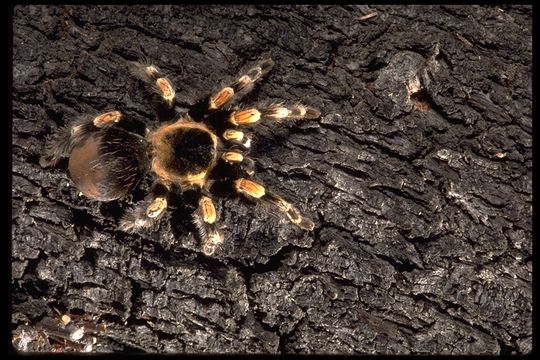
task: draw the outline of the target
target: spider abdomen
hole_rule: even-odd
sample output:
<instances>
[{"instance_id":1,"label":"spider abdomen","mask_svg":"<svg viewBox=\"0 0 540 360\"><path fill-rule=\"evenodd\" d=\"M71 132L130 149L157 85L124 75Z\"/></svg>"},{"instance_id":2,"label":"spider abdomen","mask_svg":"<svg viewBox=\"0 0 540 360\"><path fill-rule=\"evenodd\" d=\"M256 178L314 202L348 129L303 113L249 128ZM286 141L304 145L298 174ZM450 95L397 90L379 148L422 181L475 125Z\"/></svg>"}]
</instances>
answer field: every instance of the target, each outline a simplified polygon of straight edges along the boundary
<instances>
[{"instance_id":1,"label":"spider abdomen","mask_svg":"<svg viewBox=\"0 0 540 360\"><path fill-rule=\"evenodd\" d=\"M71 151L69 159L69 168L70 176L80 191L89 198L104 201L114 200L125 196L140 180L145 173L146 153L146 144L145 140L119 128L109 128L101 132L94 132L76 142Z\"/></svg>"},{"instance_id":2,"label":"spider abdomen","mask_svg":"<svg viewBox=\"0 0 540 360\"><path fill-rule=\"evenodd\" d=\"M210 130L203 125L191 122L178 122L171 125L164 125L151 135L150 140L153 149L152 154L153 157L152 166L153 171L164 180L182 183L185 182L189 183L203 180L210 169L214 166L216 159L217 138Z\"/></svg>"}]
</instances>

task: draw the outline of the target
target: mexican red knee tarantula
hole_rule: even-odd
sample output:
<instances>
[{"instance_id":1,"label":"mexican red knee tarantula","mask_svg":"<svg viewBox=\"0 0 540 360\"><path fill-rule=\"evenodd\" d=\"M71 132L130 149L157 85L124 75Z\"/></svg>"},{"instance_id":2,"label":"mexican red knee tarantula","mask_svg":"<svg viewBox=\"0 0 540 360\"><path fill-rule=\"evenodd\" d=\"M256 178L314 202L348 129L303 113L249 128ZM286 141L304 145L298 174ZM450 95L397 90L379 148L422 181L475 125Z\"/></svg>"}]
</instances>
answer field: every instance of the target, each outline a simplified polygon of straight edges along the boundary
<instances>
[{"instance_id":1,"label":"mexican red knee tarantula","mask_svg":"<svg viewBox=\"0 0 540 360\"><path fill-rule=\"evenodd\" d=\"M270 71L274 63L269 59L261 62L231 84L200 100L185 115L177 116L175 109L175 90L170 80L165 77L155 65L132 62L131 73L154 89L160 97L158 116L166 122L153 131L146 129L143 136L121 126L131 120L123 113L116 110L93 116L84 116L59 131L54 139L48 143L45 154L41 159L42 166L55 165L61 157L69 156L69 173L77 188L87 197L102 201L108 201L124 197L149 171L154 178L149 205L138 206L134 211L125 215L120 222L121 229L127 232L148 227L161 217L168 205L169 195L173 187L182 191L194 190L199 193L198 207L193 216L202 240L202 250L209 256L223 240L223 235L216 225L216 210L212 200L211 189L216 183L224 184L233 191L253 200L267 203L285 214L291 222L306 230L312 230L315 223L301 215L297 208L259 183L251 179L255 169L254 162L246 156L250 146L250 138L239 128L265 119L277 122L283 119L314 119L320 116L319 110L303 105L285 107L281 104L260 108L239 109L227 107L233 98L237 99L253 88L253 84Z\"/></svg>"}]
</instances>

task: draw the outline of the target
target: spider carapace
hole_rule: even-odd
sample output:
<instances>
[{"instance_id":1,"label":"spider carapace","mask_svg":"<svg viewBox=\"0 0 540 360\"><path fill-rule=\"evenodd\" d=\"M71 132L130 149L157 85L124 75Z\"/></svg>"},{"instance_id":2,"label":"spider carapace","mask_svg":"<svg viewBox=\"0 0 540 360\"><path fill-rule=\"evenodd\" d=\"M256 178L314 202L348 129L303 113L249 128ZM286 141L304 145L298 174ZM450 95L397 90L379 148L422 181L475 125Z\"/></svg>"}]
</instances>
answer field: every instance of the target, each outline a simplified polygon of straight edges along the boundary
<instances>
[{"instance_id":1,"label":"spider carapace","mask_svg":"<svg viewBox=\"0 0 540 360\"><path fill-rule=\"evenodd\" d=\"M169 194L177 189L182 191L193 190L199 193L198 207L192 216L202 239L202 251L210 256L223 241L224 237L216 224L217 214L212 197L214 187L227 188L255 201L266 203L285 214L292 223L306 230L312 230L314 225L311 220L301 215L297 208L252 178L255 171L254 161L247 156L252 142L242 127L264 120L278 122L285 119L312 119L320 117L320 112L312 107L302 105L286 106L279 104L258 108L239 108L229 106L233 99L237 100L251 90L255 82L269 72L274 63L270 58L259 63L229 85L195 103L185 115L176 114L175 91L171 81L154 65L136 62L130 64L131 72L159 94L158 113L162 124L154 129L145 128L144 133L137 133L122 125L131 121L124 112L114 110L91 116L83 116L61 129L48 143L41 159L42 166L56 165L60 158L69 156L68 168L70 176L77 187L87 197L101 201L110 201L126 196L148 172L154 179L149 198L120 219L120 228L127 232L149 227L160 218L168 206Z\"/></svg>"}]
</instances>

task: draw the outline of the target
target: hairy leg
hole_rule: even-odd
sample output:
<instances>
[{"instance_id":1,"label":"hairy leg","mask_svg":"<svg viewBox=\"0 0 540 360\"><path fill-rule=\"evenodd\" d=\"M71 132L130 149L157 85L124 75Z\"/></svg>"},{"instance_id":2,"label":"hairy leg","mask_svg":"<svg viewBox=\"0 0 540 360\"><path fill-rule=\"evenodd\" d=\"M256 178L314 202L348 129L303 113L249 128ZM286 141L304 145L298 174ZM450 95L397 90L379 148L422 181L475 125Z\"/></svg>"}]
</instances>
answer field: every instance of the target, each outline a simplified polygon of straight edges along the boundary
<instances>
[{"instance_id":1,"label":"hairy leg","mask_svg":"<svg viewBox=\"0 0 540 360\"><path fill-rule=\"evenodd\" d=\"M239 193L244 195L256 201L261 201L272 205L276 209L286 214L288 218L292 223L305 230L313 230L314 224L311 220L301 215L297 208L279 196L267 189L262 185L252 180L244 178L238 178L233 183L234 189Z\"/></svg>"},{"instance_id":2,"label":"hairy leg","mask_svg":"<svg viewBox=\"0 0 540 360\"><path fill-rule=\"evenodd\" d=\"M152 186L150 199L137 206L132 210L123 216L120 221L120 229L127 232L134 232L142 228L149 228L161 217L168 206L168 201L167 199L169 191L169 187L160 182L155 182Z\"/></svg>"},{"instance_id":3,"label":"hairy leg","mask_svg":"<svg viewBox=\"0 0 540 360\"><path fill-rule=\"evenodd\" d=\"M48 141L45 147L44 153L40 160L41 167L55 166L62 157L67 157L71 149L86 138L90 134L106 126L118 123L124 116L121 112L114 110L94 116L82 116L70 124L59 129Z\"/></svg>"},{"instance_id":4,"label":"hairy leg","mask_svg":"<svg viewBox=\"0 0 540 360\"><path fill-rule=\"evenodd\" d=\"M237 100L250 91L253 87L255 82L259 80L271 70L274 64L273 59L267 59L254 66L232 83L224 87L215 93L202 99L190 110L189 114L192 119L200 121L205 119L207 115L219 110L231 102L231 100L236 99Z\"/></svg>"},{"instance_id":5,"label":"hairy leg","mask_svg":"<svg viewBox=\"0 0 540 360\"><path fill-rule=\"evenodd\" d=\"M211 198L208 194L200 194L198 207L194 214L194 222L198 230L202 240L202 250L208 256L213 254L215 250L224 240L223 234L218 229L216 224L217 214L214 204Z\"/></svg>"}]
</instances>

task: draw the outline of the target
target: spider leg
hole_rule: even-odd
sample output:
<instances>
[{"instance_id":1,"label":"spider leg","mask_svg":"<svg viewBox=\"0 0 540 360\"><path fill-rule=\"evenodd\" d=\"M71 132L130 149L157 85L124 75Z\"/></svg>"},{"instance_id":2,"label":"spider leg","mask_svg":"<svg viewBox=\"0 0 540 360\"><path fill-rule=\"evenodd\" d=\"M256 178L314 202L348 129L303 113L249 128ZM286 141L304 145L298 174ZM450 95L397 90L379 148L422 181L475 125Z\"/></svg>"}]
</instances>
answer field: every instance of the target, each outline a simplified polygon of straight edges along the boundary
<instances>
[{"instance_id":1,"label":"spider leg","mask_svg":"<svg viewBox=\"0 0 540 360\"><path fill-rule=\"evenodd\" d=\"M254 175L255 169L255 163L252 159L248 157L241 151L233 148L221 153L220 159L224 162L230 166L236 167L240 171L250 176Z\"/></svg>"},{"instance_id":2,"label":"spider leg","mask_svg":"<svg viewBox=\"0 0 540 360\"><path fill-rule=\"evenodd\" d=\"M249 92L253 87L255 82L259 80L270 71L274 64L273 59L267 59L262 61L247 71L244 75L240 76L237 80L221 89L215 93L200 100L189 112L190 117L196 120L202 120L206 114L222 109L226 105L234 98L239 98Z\"/></svg>"},{"instance_id":3,"label":"spider leg","mask_svg":"<svg viewBox=\"0 0 540 360\"><path fill-rule=\"evenodd\" d=\"M297 208L279 196L267 189L262 185L252 180L244 178L239 178L234 180L233 185L235 191L248 197L256 201L261 201L272 205L280 211L286 214L288 218L292 223L305 230L313 230L314 226L313 221L301 215Z\"/></svg>"},{"instance_id":4,"label":"spider leg","mask_svg":"<svg viewBox=\"0 0 540 360\"><path fill-rule=\"evenodd\" d=\"M141 228L149 228L162 216L168 205L167 197L169 192L169 187L157 180L152 186L150 200L150 205L146 202L134 208L131 212L127 212L120 220L120 229L126 232L134 232Z\"/></svg>"},{"instance_id":5,"label":"spider leg","mask_svg":"<svg viewBox=\"0 0 540 360\"><path fill-rule=\"evenodd\" d=\"M214 204L210 196L207 192L202 192L199 199L199 203L194 215L194 222L198 230L202 240L202 250L207 256L212 255L215 251L216 247L223 243L224 239L223 234L218 229L216 224L217 214Z\"/></svg>"},{"instance_id":6,"label":"spider leg","mask_svg":"<svg viewBox=\"0 0 540 360\"><path fill-rule=\"evenodd\" d=\"M245 149L249 149L251 145L251 138L241 131L233 129L227 129L222 133L221 137L225 140L235 145L239 145Z\"/></svg>"},{"instance_id":7,"label":"spider leg","mask_svg":"<svg viewBox=\"0 0 540 360\"><path fill-rule=\"evenodd\" d=\"M129 69L133 76L141 80L148 85L151 90L159 95L160 100L161 100L156 109L158 117L163 121L173 120L176 116L176 112L174 110L176 92L172 83L162 71L156 66L150 63L138 62L130 62Z\"/></svg>"},{"instance_id":8,"label":"spider leg","mask_svg":"<svg viewBox=\"0 0 540 360\"><path fill-rule=\"evenodd\" d=\"M315 119L321 116L320 110L304 105L299 104L287 107L280 104L275 104L267 107L230 110L223 110L217 111L209 115L206 121L212 125L215 129L223 129L222 136L225 140L244 138L244 133L236 129L235 127L248 125L259 122L262 119L268 119L277 123L284 119L298 120L301 119ZM249 140L247 142L249 146Z\"/></svg>"},{"instance_id":9,"label":"spider leg","mask_svg":"<svg viewBox=\"0 0 540 360\"><path fill-rule=\"evenodd\" d=\"M72 123L59 129L49 140L46 145L43 156L39 159L42 167L47 167L56 165L61 158L68 156L71 149L82 141L86 139L88 135L106 126L118 123L124 116L120 111L111 111L95 116L84 116L80 117Z\"/></svg>"},{"instance_id":10,"label":"spider leg","mask_svg":"<svg viewBox=\"0 0 540 360\"><path fill-rule=\"evenodd\" d=\"M319 110L305 105L295 105L290 107L286 107L280 104L276 104L263 108L253 108L231 111L229 113L225 120L235 126L239 126L251 124L257 122L262 119L268 119L277 122L281 121L283 119L291 119L295 120L300 119L313 119L318 118L321 114Z\"/></svg>"},{"instance_id":11,"label":"spider leg","mask_svg":"<svg viewBox=\"0 0 540 360\"><path fill-rule=\"evenodd\" d=\"M110 125L114 123L118 123L123 117L124 115L119 111L111 111L99 115L97 116L92 119L92 123L95 127L100 128L102 128L108 125Z\"/></svg>"}]
</instances>

